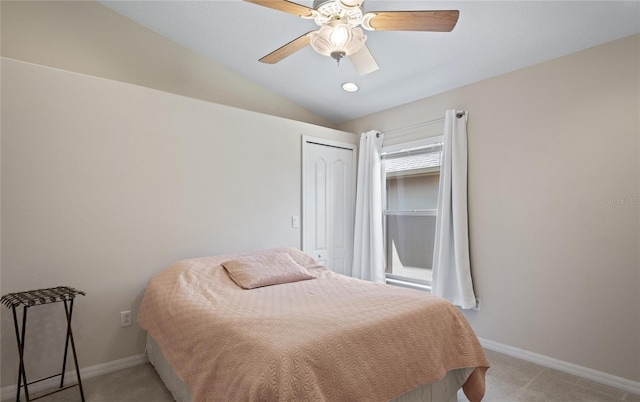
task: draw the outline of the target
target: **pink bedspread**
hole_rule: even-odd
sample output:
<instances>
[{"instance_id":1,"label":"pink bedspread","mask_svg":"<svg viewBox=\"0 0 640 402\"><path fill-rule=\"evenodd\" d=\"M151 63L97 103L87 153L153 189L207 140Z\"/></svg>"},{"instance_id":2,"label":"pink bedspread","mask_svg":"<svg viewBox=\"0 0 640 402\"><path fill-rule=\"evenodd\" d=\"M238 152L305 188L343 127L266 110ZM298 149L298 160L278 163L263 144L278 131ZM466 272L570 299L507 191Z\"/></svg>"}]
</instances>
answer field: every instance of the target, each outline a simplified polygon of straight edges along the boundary
<instances>
[{"instance_id":1,"label":"pink bedspread","mask_svg":"<svg viewBox=\"0 0 640 402\"><path fill-rule=\"evenodd\" d=\"M276 249L288 252L296 262L308 269L316 279L246 290L233 283L220 263L236 256L218 256L179 261L152 278L143 299L138 320L141 325L157 342L177 374L188 384L195 401L388 401L419 385L439 380L451 369L466 367L489 367L488 362L474 333L458 309L443 299L422 292L362 281L333 273L296 249ZM483 371L478 386L484 387Z\"/></svg>"}]
</instances>

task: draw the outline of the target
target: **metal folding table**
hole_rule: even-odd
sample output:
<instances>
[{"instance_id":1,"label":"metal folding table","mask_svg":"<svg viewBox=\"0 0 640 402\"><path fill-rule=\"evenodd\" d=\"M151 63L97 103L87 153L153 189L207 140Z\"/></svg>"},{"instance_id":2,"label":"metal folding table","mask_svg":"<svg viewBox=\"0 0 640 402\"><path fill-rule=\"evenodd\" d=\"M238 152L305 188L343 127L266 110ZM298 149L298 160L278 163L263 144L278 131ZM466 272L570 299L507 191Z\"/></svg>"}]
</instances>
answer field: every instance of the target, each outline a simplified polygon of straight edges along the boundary
<instances>
[{"instance_id":1,"label":"metal folding table","mask_svg":"<svg viewBox=\"0 0 640 402\"><path fill-rule=\"evenodd\" d=\"M23 388L27 402L73 387L78 386L82 402L85 401L71 324L74 300L77 295L86 295L82 291L65 286L6 294L0 298L0 303L12 309L19 356L19 369L16 402L20 401L21 388ZM27 383L24 360L27 311L31 307L63 301L66 316L67 328L62 369L61 373ZM30 399L28 386L32 384L53 378L61 375L59 388L46 394ZM77 383L64 387L64 380L69 343L70 342L77 376ZM19 326L17 308L23 305L22 322L21 329Z\"/></svg>"}]
</instances>

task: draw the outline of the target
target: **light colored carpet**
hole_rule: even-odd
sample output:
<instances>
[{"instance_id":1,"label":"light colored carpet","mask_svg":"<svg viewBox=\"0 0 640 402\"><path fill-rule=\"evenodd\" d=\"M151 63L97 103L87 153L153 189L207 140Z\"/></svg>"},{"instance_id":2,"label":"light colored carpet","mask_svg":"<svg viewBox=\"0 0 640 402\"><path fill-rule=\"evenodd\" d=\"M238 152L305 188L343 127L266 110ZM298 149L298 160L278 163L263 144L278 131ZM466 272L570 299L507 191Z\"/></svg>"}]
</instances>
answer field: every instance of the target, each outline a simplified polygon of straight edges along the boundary
<instances>
[{"instance_id":1,"label":"light colored carpet","mask_svg":"<svg viewBox=\"0 0 640 402\"><path fill-rule=\"evenodd\" d=\"M640 402L640 395L633 394L540 366L498 353L486 350L487 355L493 367L487 372L487 391L484 402L549 402L553 401L564 402L608 402L615 401ZM82 381L87 402L169 402L173 400L150 364L146 364ZM38 400L45 402L73 402L80 401L79 390L75 387ZM464 394L459 392L459 401L466 401Z\"/></svg>"}]
</instances>

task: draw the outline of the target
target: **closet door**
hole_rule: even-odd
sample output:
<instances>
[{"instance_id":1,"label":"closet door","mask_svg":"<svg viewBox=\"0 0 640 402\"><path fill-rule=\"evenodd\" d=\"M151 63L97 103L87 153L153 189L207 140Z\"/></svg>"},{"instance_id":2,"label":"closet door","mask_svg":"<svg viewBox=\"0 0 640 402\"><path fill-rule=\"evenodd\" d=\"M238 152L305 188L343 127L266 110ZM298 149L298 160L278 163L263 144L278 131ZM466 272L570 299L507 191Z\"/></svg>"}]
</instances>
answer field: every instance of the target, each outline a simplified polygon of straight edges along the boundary
<instances>
[{"instance_id":1,"label":"closet door","mask_svg":"<svg viewBox=\"0 0 640 402\"><path fill-rule=\"evenodd\" d=\"M350 275L352 261L355 194L355 145L304 136L303 141L303 216L302 224L303 250L334 272Z\"/></svg>"}]
</instances>

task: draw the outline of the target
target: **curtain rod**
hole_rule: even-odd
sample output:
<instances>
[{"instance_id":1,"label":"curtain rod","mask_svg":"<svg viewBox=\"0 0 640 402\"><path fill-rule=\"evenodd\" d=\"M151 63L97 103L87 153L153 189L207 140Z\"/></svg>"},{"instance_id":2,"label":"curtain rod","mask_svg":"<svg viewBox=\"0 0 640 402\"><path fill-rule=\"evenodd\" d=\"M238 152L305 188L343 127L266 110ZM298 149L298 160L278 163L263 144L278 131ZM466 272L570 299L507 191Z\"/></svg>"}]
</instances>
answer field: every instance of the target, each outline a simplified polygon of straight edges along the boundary
<instances>
[{"instance_id":1,"label":"curtain rod","mask_svg":"<svg viewBox=\"0 0 640 402\"><path fill-rule=\"evenodd\" d=\"M385 133L383 134L395 133L393 132L404 131L410 129L417 128L423 126L439 123L444 121L445 117L435 119L422 122L421 122L411 125L398 128L383 132ZM463 111L461 112L457 112L456 115L457 118L461 118L466 113ZM375 136L379 137L380 132Z\"/></svg>"}]
</instances>

